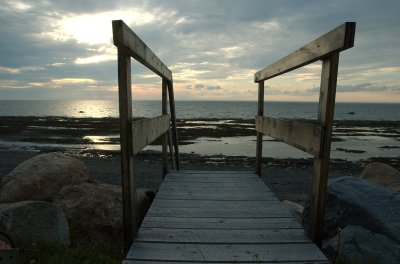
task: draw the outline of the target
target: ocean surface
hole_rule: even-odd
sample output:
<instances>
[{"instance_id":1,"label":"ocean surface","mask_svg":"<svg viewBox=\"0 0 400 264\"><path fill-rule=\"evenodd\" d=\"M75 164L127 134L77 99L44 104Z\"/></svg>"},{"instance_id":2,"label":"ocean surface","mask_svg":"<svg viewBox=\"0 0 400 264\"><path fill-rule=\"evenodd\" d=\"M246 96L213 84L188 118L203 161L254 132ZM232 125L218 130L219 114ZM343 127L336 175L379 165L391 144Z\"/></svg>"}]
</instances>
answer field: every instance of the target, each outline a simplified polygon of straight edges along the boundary
<instances>
[{"instance_id":1,"label":"ocean surface","mask_svg":"<svg viewBox=\"0 0 400 264\"><path fill-rule=\"evenodd\" d=\"M0 100L0 116L53 116L78 117L118 117L118 102L110 100ZM176 110L177 118L182 119L210 118L223 119L231 118L253 119L257 111L257 103L246 101L176 101ZM382 120L393 121L400 120L400 104L350 103L336 103L335 112L335 120ZM318 103L300 102L265 102L264 107L264 115L275 117L284 118L315 119L317 118ZM161 101L133 101L133 116L138 117L149 117L161 115Z\"/></svg>"}]
</instances>

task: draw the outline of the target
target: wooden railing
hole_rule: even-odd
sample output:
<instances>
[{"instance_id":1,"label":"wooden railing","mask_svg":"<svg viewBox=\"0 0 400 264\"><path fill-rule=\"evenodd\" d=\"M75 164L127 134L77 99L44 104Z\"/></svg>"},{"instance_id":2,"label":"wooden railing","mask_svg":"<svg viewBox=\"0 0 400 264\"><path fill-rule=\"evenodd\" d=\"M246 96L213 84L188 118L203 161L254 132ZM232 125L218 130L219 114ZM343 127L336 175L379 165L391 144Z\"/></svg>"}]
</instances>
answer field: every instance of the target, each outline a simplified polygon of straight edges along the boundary
<instances>
[{"instance_id":1,"label":"wooden railing","mask_svg":"<svg viewBox=\"0 0 400 264\"><path fill-rule=\"evenodd\" d=\"M162 172L163 177L167 172L167 144L169 143L171 161L173 169L179 169L179 157L178 138L177 134L172 72L167 67L127 25L121 20L112 21L114 45L118 48L118 74L119 96L120 132L121 158L123 209L124 251L128 252L139 227L138 220L138 214L136 206L136 190L134 174L133 157L135 154L161 136L162 142L162 159L163 161ZM162 78L162 115L157 117L133 121L132 116L131 70L131 56ZM168 100L170 108L170 116L168 113Z\"/></svg>"},{"instance_id":2,"label":"wooden railing","mask_svg":"<svg viewBox=\"0 0 400 264\"><path fill-rule=\"evenodd\" d=\"M329 164L331 140L335 101L339 57L339 53L344 50L353 47L355 31L355 22L347 22L320 37L271 65L255 73L254 79L258 86L258 113L256 117L257 144L256 151L256 173L261 176L262 150L263 134L268 135L313 155L314 157L314 164L312 184L311 203L309 230L309 236L317 245L321 246L323 234L324 212L324 203L326 194ZM264 84L266 80L296 69L309 64L318 60L322 60L322 67L317 125L302 122L283 120L264 116Z\"/></svg>"}]
</instances>

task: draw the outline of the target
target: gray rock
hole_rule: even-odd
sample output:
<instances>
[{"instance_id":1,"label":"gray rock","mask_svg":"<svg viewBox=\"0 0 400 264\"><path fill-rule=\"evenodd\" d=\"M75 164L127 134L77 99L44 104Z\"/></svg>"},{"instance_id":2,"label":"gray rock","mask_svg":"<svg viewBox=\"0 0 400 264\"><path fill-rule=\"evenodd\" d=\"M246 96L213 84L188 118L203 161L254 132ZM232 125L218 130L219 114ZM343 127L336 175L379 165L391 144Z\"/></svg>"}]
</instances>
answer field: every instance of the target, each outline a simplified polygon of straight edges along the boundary
<instances>
[{"instance_id":1,"label":"gray rock","mask_svg":"<svg viewBox=\"0 0 400 264\"><path fill-rule=\"evenodd\" d=\"M52 203L39 201L22 201L24 202L10 203L6 203L0 204L0 224L6 228L5 231L15 240L17 244L21 242L36 242L43 241L56 243L65 246L69 246L70 242L68 221L61 209Z\"/></svg>"},{"instance_id":2,"label":"gray rock","mask_svg":"<svg viewBox=\"0 0 400 264\"><path fill-rule=\"evenodd\" d=\"M325 207L325 214L324 235L325 239L335 236L338 228L344 228L349 225L356 225L372 231L370 232L381 234L391 239L397 243L400 243L400 193L395 192L357 177L348 176L330 180L328 184L328 189ZM309 209L307 205L303 215L305 223L308 223Z\"/></svg>"},{"instance_id":3,"label":"gray rock","mask_svg":"<svg viewBox=\"0 0 400 264\"><path fill-rule=\"evenodd\" d=\"M36 156L22 163L18 166L9 174L2 178L2 187L0 195L0 202L15 202L27 200L46 201L52 201L53 197L60 191L63 186L71 184L78 184L87 180L89 176L88 169L84 163L74 158L72 158L60 153L49 153Z\"/></svg>"},{"instance_id":4,"label":"gray rock","mask_svg":"<svg viewBox=\"0 0 400 264\"><path fill-rule=\"evenodd\" d=\"M371 231L361 227L352 225L347 225L339 234L332 238L323 242L323 250L325 254L329 256L332 261L337 255L349 261L359 261L356 263L372 263L393 264L400 263L400 245L386 236L372 232ZM339 249L339 255L336 253Z\"/></svg>"},{"instance_id":5,"label":"gray rock","mask_svg":"<svg viewBox=\"0 0 400 264\"><path fill-rule=\"evenodd\" d=\"M370 230L375 233L382 234L390 238L398 243L400 242L400 194L374 184L356 177L343 177L330 181L328 188L328 193L326 202L325 217L325 233L327 237L331 237L339 227L343 228L348 225L357 225Z\"/></svg>"},{"instance_id":6,"label":"gray rock","mask_svg":"<svg viewBox=\"0 0 400 264\"><path fill-rule=\"evenodd\" d=\"M361 178L363 178L369 181L391 189L393 191L400 191L400 171L394 168L387 164L376 162L374 162L367 165L363 170L361 174Z\"/></svg>"},{"instance_id":7,"label":"gray rock","mask_svg":"<svg viewBox=\"0 0 400 264\"><path fill-rule=\"evenodd\" d=\"M122 194L121 187L103 183L93 182L91 183L85 183L78 185L70 185L63 188L56 197L54 202L62 208L71 224L76 228L82 231L89 239L105 243L107 247L110 241L115 241L116 243L122 239ZM151 193L142 189L137 190L139 216L141 221L151 204Z\"/></svg>"}]
</instances>

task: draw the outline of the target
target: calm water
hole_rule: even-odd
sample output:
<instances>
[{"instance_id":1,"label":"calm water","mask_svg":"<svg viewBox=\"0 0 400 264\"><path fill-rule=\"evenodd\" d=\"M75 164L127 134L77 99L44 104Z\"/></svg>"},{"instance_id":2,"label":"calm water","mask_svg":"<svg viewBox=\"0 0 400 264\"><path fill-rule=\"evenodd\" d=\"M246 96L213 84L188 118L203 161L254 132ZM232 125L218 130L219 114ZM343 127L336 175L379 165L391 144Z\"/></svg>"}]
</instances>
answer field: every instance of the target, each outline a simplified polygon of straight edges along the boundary
<instances>
[{"instance_id":1,"label":"calm water","mask_svg":"<svg viewBox=\"0 0 400 264\"><path fill-rule=\"evenodd\" d=\"M18 100L12 101L0 100L0 116L56 116L79 117L118 117L118 102L109 100L88 100L84 101L50 100ZM176 101L176 108L177 118L185 119L198 118L234 118L253 119L257 110L257 102L227 101ZM335 120L400 120L400 104L381 104L359 103L337 103L335 111ZM276 117L293 118L316 119L318 103L293 102L265 102L265 115ZM161 113L161 101L133 101L133 116L149 117L156 116Z\"/></svg>"}]
</instances>

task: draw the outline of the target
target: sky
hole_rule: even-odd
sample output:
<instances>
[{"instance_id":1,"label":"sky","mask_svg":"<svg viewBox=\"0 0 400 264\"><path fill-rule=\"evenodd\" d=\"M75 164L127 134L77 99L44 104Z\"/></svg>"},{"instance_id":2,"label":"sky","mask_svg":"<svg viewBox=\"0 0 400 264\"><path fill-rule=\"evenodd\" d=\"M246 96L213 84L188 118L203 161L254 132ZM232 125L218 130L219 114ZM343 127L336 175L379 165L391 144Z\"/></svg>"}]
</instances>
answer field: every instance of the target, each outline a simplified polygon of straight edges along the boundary
<instances>
[{"instance_id":1,"label":"sky","mask_svg":"<svg viewBox=\"0 0 400 264\"><path fill-rule=\"evenodd\" d=\"M254 81L254 73L347 21L357 22L354 47L341 53L336 97L338 102L400 102L400 0L377 1L367 0L318 0L269 1L265 0L151 0L147 1L99 0L38 0L34 1L12 0L0 0L0 100L117 99L117 50L113 44L111 20L123 19L167 66L173 72L175 100L257 100L257 85ZM278 101L317 101L320 82L321 63L317 62L266 82L265 100ZM132 59L132 84L133 98L140 100L159 100L161 96L161 78Z\"/></svg>"}]
</instances>

